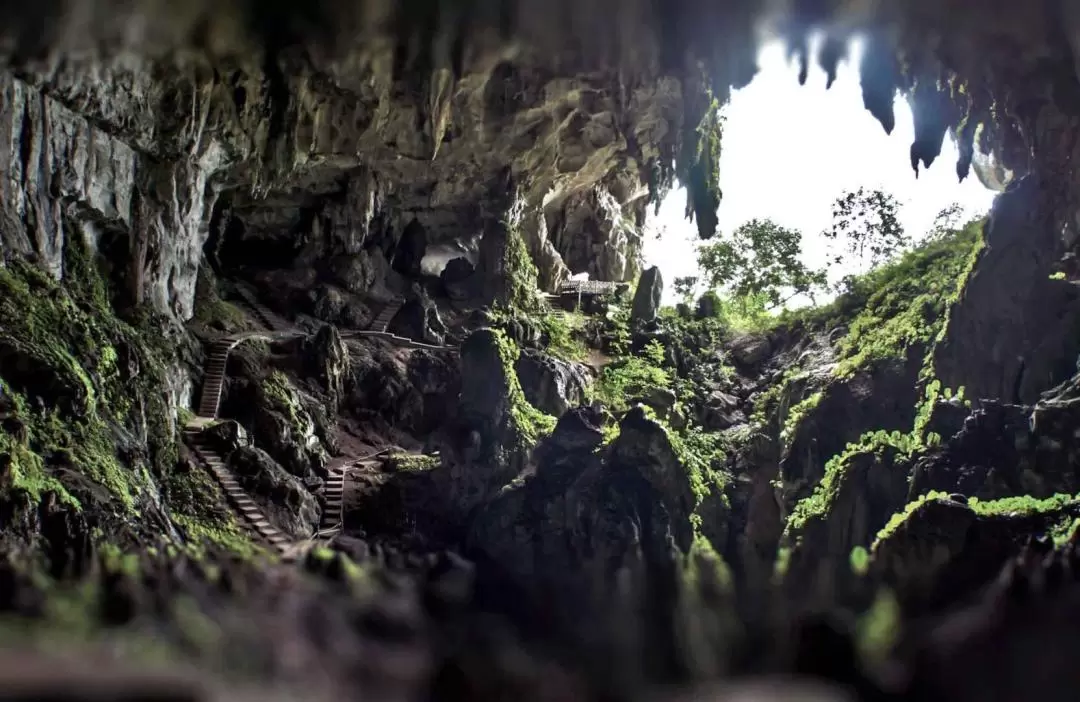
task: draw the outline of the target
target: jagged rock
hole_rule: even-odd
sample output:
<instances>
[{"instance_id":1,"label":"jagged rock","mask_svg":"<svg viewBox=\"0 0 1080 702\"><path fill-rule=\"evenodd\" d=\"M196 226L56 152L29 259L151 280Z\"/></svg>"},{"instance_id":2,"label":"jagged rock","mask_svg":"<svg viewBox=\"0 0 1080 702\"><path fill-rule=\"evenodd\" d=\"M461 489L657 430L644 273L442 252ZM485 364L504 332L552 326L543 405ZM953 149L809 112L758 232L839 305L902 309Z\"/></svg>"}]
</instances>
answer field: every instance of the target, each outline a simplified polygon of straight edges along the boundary
<instances>
[{"instance_id":1,"label":"jagged rock","mask_svg":"<svg viewBox=\"0 0 1080 702\"><path fill-rule=\"evenodd\" d=\"M456 301L463 301L471 299L478 294L475 278L475 265L465 257L459 257L450 260L439 274L443 289L449 298Z\"/></svg>"},{"instance_id":2,"label":"jagged rock","mask_svg":"<svg viewBox=\"0 0 1080 702\"><path fill-rule=\"evenodd\" d=\"M315 334L304 339L301 348L301 357L307 375L316 379L321 390L326 393L331 411L335 413L344 396L346 377L348 373L350 357L348 348L335 327L323 324Z\"/></svg>"},{"instance_id":3,"label":"jagged rock","mask_svg":"<svg viewBox=\"0 0 1080 702\"><path fill-rule=\"evenodd\" d=\"M673 447L665 429L649 417L639 406L626 413L620 424L620 434L612 444L610 458L613 469L636 472L652 486L663 499L668 510L675 515L681 514L688 518L694 506L695 498L687 473ZM689 545L687 533L678 542L686 549Z\"/></svg>"},{"instance_id":4,"label":"jagged rock","mask_svg":"<svg viewBox=\"0 0 1080 702\"><path fill-rule=\"evenodd\" d=\"M748 368L754 368L761 364L772 352L772 348L768 338L760 335L747 334L736 338L727 346L734 360L742 366Z\"/></svg>"},{"instance_id":5,"label":"jagged rock","mask_svg":"<svg viewBox=\"0 0 1080 702\"><path fill-rule=\"evenodd\" d=\"M297 539L310 536L318 523L320 515L318 502L298 479L287 472L263 450L251 447L244 447L232 452L227 459L229 468L236 476L242 487L259 505L269 520L280 530Z\"/></svg>"},{"instance_id":6,"label":"jagged rock","mask_svg":"<svg viewBox=\"0 0 1080 702\"><path fill-rule=\"evenodd\" d=\"M483 445L490 448L502 439L511 421L510 388L509 375L515 372L502 353L498 336L491 329L482 329L471 334L462 346L461 353L462 381L459 402L461 417L466 425L480 433Z\"/></svg>"},{"instance_id":7,"label":"jagged rock","mask_svg":"<svg viewBox=\"0 0 1080 702\"><path fill-rule=\"evenodd\" d=\"M580 407L568 411L561 416L552 435L546 443L545 448L562 454L585 453L590 453L602 443L604 438L603 431L604 418L601 412L595 409L586 407Z\"/></svg>"},{"instance_id":8,"label":"jagged rock","mask_svg":"<svg viewBox=\"0 0 1080 702\"><path fill-rule=\"evenodd\" d=\"M407 278L415 280L421 276L423 271L422 264L428 244L428 236L425 228L418 220L413 219L405 228L397 245L392 262L392 266L394 270Z\"/></svg>"},{"instance_id":9,"label":"jagged rock","mask_svg":"<svg viewBox=\"0 0 1080 702\"><path fill-rule=\"evenodd\" d=\"M307 308L314 317L324 322L337 325L346 329L365 329L373 317L372 311L352 296L337 289L326 285L321 285L307 292Z\"/></svg>"},{"instance_id":10,"label":"jagged rock","mask_svg":"<svg viewBox=\"0 0 1080 702\"><path fill-rule=\"evenodd\" d=\"M915 407L919 397L917 380L923 357L922 349L916 345L908 348L906 360L891 360L877 363L846 380L830 382L821 392L819 400L793 428L789 446L780 464L782 479L796 489L786 497L801 499L809 496L824 474L825 465L830 458L843 452L849 443L857 443L865 433L879 430L892 431L909 431L915 419Z\"/></svg>"},{"instance_id":11,"label":"jagged rock","mask_svg":"<svg viewBox=\"0 0 1080 702\"><path fill-rule=\"evenodd\" d=\"M781 545L789 550L787 569L784 579L785 591L794 603L826 609L847 599L858 586L853 580L849 558L853 548L859 546L869 548L877 534L907 502L909 495L908 478L910 463L898 455L896 449L889 448L883 451L869 451L849 456L840 467L841 473L831 487L831 492L823 496L824 504L821 511L808 516L799 529L788 528Z\"/></svg>"},{"instance_id":12,"label":"jagged rock","mask_svg":"<svg viewBox=\"0 0 1080 702\"><path fill-rule=\"evenodd\" d=\"M745 413L741 410L741 404L738 398L722 391L718 390L710 394L699 415L700 424L708 431L720 431L746 423Z\"/></svg>"},{"instance_id":13,"label":"jagged rock","mask_svg":"<svg viewBox=\"0 0 1080 702\"><path fill-rule=\"evenodd\" d=\"M369 293L379 285L385 285L387 281L392 279L390 266L381 250L374 248L362 250L356 254L348 255L338 255L331 258L329 264L336 282L349 292L357 294Z\"/></svg>"},{"instance_id":14,"label":"jagged rock","mask_svg":"<svg viewBox=\"0 0 1080 702\"><path fill-rule=\"evenodd\" d=\"M661 304L663 288L663 281L659 268L654 266L644 271L639 278L632 305L631 317L633 321L646 324L655 321Z\"/></svg>"},{"instance_id":15,"label":"jagged rock","mask_svg":"<svg viewBox=\"0 0 1080 702\"><path fill-rule=\"evenodd\" d=\"M981 252L963 294L950 310L943 340L934 350L934 369L944 388L966 388L966 395L974 400L995 399L1014 404L1035 403L1041 392L1075 373L1075 361L1080 350L1080 310L1077 287L1050 279L1060 258L1058 231L1045 219L1041 205L1044 187L1033 174L996 199L985 233L987 245Z\"/></svg>"},{"instance_id":16,"label":"jagged rock","mask_svg":"<svg viewBox=\"0 0 1080 702\"><path fill-rule=\"evenodd\" d=\"M1072 480L1062 475L1060 469L1053 471L1047 470L1044 478L1039 477L1052 463L1039 459L1040 468L1036 471L1036 443L1029 435L1028 411L1022 407L985 401L964 420L961 430L946 440L941 449L920 457L912 474L912 490L915 495L933 491L956 492L986 500L1022 494L1030 494L1047 498L1059 488L1067 489L1074 484ZM1054 480L1055 473L1065 480Z\"/></svg>"},{"instance_id":17,"label":"jagged rock","mask_svg":"<svg viewBox=\"0 0 1080 702\"><path fill-rule=\"evenodd\" d=\"M514 366L527 401L535 407L548 414L559 417L570 409L582 403L585 397L585 392L590 380L588 373L584 367L579 364L564 361L538 351L524 350Z\"/></svg>"},{"instance_id":18,"label":"jagged rock","mask_svg":"<svg viewBox=\"0 0 1080 702\"><path fill-rule=\"evenodd\" d=\"M388 331L401 336L425 343L436 345L443 345L447 329L441 319L436 304L425 294L416 294L412 299L408 300L395 315L388 326Z\"/></svg>"},{"instance_id":19,"label":"jagged rock","mask_svg":"<svg viewBox=\"0 0 1080 702\"><path fill-rule=\"evenodd\" d=\"M240 448L247 447L252 445L251 439L247 432L239 422L231 420L226 420L215 423L203 430L203 434L222 455L227 455Z\"/></svg>"},{"instance_id":20,"label":"jagged rock","mask_svg":"<svg viewBox=\"0 0 1080 702\"><path fill-rule=\"evenodd\" d=\"M277 370L258 385L253 413L253 435L256 445L262 446L293 475L314 486L319 483L317 476L324 473L329 458L320 438L318 426L297 389L285 374Z\"/></svg>"},{"instance_id":21,"label":"jagged rock","mask_svg":"<svg viewBox=\"0 0 1080 702\"><path fill-rule=\"evenodd\" d=\"M610 190L601 185L572 195L562 203L561 215L553 219L551 241L565 268L576 273L587 272L592 279L606 281L631 281L637 276L643 243L639 228L626 216L624 207ZM597 147L615 138L615 126L611 121L611 112L604 112L594 116L583 128L592 132L590 141ZM553 290L558 281L560 271L552 270L540 276Z\"/></svg>"}]
</instances>

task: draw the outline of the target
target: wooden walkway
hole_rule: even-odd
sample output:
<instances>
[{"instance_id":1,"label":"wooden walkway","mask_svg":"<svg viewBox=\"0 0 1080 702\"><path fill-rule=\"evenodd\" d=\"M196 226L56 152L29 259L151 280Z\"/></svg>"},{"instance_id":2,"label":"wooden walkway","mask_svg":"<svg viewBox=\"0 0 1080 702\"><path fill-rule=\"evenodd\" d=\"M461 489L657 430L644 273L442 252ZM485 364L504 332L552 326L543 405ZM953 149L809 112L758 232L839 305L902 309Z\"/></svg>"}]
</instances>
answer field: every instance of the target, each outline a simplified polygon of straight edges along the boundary
<instances>
[{"instance_id":1,"label":"wooden walkway","mask_svg":"<svg viewBox=\"0 0 1080 702\"><path fill-rule=\"evenodd\" d=\"M295 337L304 334L291 324L262 305L245 286L237 286L244 305L266 330L237 333L211 341L205 365L203 384L197 408L197 416L183 429L183 438L200 464L208 471L224 492L228 504L254 538L278 554L284 562L291 563L306 555L314 546L340 533L343 525L344 493L346 477L353 469L363 465L372 466L381 463L379 457L390 448L365 457L339 459L331 462L323 490L325 501L317 533L309 539L293 539L275 527L250 495L245 492L237 479L228 469L225 459L202 434L203 429L217 422L229 355L234 348L244 341L257 338L271 340ZM425 344L387 332L390 322L404 304L404 300L397 298L388 303L370 324L369 330L342 331L343 338L382 338L402 347L434 350L457 350L456 347Z\"/></svg>"}]
</instances>

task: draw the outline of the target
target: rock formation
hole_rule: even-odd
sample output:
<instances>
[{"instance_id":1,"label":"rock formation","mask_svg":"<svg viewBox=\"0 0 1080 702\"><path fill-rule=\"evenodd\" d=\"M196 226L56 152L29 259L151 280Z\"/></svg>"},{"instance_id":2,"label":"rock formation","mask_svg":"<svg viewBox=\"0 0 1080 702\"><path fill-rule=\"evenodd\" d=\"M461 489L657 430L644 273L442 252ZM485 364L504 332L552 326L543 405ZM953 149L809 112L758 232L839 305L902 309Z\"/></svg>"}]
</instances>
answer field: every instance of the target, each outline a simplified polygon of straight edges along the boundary
<instances>
[{"instance_id":1,"label":"rock formation","mask_svg":"<svg viewBox=\"0 0 1080 702\"><path fill-rule=\"evenodd\" d=\"M60 0L5 8L0 34L0 526L0 630L20 655L67 675L57 642L71 643L74 656L186 661L232 700L252 680L263 698L301 689L306 699L649 699L730 674L793 675L827 680L820 695L864 699L1073 699L1077 681L1059 653L1074 650L1080 516L1078 373L1080 14L1070 2L759 3L649 0L269 3ZM862 105L891 132L897 93L912 105L916 128L907 169L934 163L948 134L960 145L959 178L975 175L1001 193L989 218L925 242L825 306L735 330L715 296L664 315L659 269L639 270L647 213L678 184L703 239L716 233L723 123L715 108L754 76L758 35L780 36L804 69L814 59L833 77L851 36L863 37ZM638 286L631 305L622 296L564 315L541 297L575 273ZM969 651L1018 657L981 665Z\"/></svg>"}]
</instances>

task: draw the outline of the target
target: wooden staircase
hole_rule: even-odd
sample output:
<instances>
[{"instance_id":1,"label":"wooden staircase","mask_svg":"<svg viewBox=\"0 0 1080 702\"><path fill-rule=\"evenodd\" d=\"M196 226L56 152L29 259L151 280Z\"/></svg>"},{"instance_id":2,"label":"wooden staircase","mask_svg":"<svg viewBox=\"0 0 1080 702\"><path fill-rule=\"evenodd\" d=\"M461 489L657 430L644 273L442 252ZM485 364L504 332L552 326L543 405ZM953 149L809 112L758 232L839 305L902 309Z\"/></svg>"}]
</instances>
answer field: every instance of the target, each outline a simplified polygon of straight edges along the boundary
<instances>
[{"instance_id":1,"label":"wooden staircase","mask_svg":"<svg viewBox=\"0 0 1080 702\"><path fill-rule=\"evenodd\" d=\"M257 297L247 287L237 284L236 289L242 300L243 305L249 309L258 322L268 330L276 332L283 332L290 331L295 326L275 313L258 301Z\"/></svg>"},{"instance_id":2,"label":"wooden staircase","mask_svg":"<svg viewBox=\"0 0 1080 702\"><path fill-rule=\"evenodd\" d=\"M184 438L196 457L211 474L224 492L230 507L237 513L248 530L260 541L268 545L286 562L294 562L307 551L303 548L297 548L298 543L274 526L254 501L243 489L235 477L228 471L224 460L199 432L191 429L184 431Z\"/></svg>"},{"instance_id":3,"label":"wooden staircase","mask_svg":"<svg viewBox=\"0 0 1080 702\"><path fill-rule=\"evenodd\" d=\"M227 337L213 342L210 349L205 367L203 384L197 411L198 417L215 418L218 412L222 389L224 383L228 356L231 350L241 339L234 337Z\"/></svg>"},{"instance_id":4,"label":"wooden staircase","mask_svg":"<svg viewBox=\"0 0 1080 702\"><path fill-rule=\"evenodd\" d=\"M345 463L337 466L328 468L328 477L324 484L325 503L320 522L318 535L322 537L329 536L340 532L343 525L343 506L345 478L352 463Z\"/></svg>"},{"instance_id":5,"label":"wooden staircase","mask_svg":"<svg viewBox=\"0 0 1080 702\"><path fill-rule=\"evenodd\" d=\"M397 297L387 303L369 325L368 329L372 331L382 332L386 332L392 320L404 304L404 298Z\"/></svg>"}]
</instances>

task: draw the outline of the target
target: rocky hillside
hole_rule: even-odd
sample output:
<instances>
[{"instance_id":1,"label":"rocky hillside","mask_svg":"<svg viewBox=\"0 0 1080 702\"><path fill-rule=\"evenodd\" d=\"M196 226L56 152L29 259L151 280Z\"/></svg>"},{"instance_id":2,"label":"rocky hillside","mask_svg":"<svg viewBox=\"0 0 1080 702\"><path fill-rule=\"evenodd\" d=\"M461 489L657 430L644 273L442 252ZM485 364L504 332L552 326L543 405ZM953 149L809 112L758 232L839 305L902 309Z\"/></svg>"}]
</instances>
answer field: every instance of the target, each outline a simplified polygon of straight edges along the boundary
<instances>
[{"instance_id":1,"label":"rocky hillside","mask_svg":"<svg viewBox=\"0 0 1080 702\"><path fill-rule=\"evenodd\" d=\"M59 0L6 10L0 40L0 625L11 666L0 681L40 699L49 685L109 697L372 699L739 699L1072 699L1080 545L1080 476L1077 465L1080 317L1075 282L1079 18L1070 3L927 3L485 2L163 3ZM917 120L910 166L930 166L948 132L962 146L958 170L1002 191L988 219L940 235L857 280L831 304L767 319L743 319L714 295L676 310L659 309L663 280L641 267L642 225L650 207L680 183L702 237L715 233L722 129L712 108L753 77L757 30L781 34L799 59L834 70L847 37L864 36L863 104L891 131L893 95L907 95ZM578 272L621 285L568 310L558 285ZM826 31L819 57L808 55L809 31Z\"/></svg>"}]
</instances>

